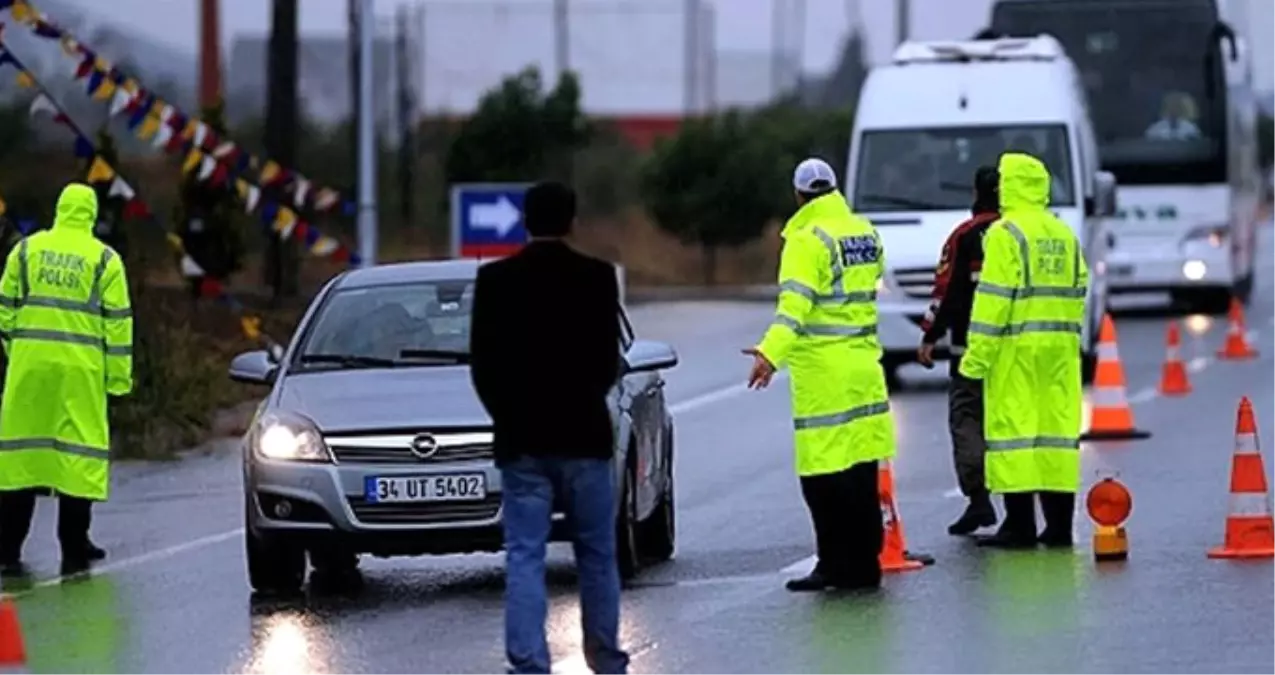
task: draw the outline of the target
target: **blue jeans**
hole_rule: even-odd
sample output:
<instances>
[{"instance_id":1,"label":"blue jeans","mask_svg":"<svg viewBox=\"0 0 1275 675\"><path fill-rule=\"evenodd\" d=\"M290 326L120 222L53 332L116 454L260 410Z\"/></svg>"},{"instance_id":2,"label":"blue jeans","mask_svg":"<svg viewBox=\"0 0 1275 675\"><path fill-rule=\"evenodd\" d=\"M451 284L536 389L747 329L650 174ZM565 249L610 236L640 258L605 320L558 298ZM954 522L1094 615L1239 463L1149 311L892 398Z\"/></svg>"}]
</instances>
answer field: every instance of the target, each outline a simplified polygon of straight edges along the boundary
<instances>
[{"instance_id":1,"label":"blue jeans","mask_svg":"<svg viewBox=\"0 0 1275 675\"><path fill-rule=\"evenodd\" d=\"M570 525L579 580L585 661L595 673L626 673L629 657L618 645L620 586L616 555L615 481L611 461L596 459L562 459L522 457L502 467L504 540L507 556L505 630L506 650L511 672L519 673L550 673L551 663L545 629L548 607L545 558L555 500L562 507Z\"/></svg>"}]
</instances>

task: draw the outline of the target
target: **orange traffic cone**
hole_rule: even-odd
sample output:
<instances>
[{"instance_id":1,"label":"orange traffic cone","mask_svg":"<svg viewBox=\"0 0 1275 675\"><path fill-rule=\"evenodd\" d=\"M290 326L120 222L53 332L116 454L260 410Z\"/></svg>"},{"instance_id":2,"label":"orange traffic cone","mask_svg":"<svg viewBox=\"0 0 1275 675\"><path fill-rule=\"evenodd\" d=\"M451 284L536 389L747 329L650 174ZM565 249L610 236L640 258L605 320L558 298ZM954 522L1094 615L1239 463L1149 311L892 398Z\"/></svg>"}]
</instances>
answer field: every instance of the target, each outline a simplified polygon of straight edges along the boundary
<instances>
[{"instance_id":1,"label":"orange traffic cone","mask_svg":"<svg viewBox=\"0 0 1275 675\"><path fill-rule=\"evenodd\" d=\"M1118 353L1117 340L1114 324L1109 315L1104 315L1097 349L1098 357L1091 399L1092 405L1090 429L1082 434L1081 440L1128 440L1149 438L1151 433L1135 427L1132 410L1126 395L1126 381Z\"/></svg>"},{"instance_id":2,"label":"orange traffic cone","mask_svg":"<svg viewBox=\"0 0 1275 675\"><path fill-rule=\"evenodd\" d=\"M933 562L930 556L910 554L907 550L902 522L899 515L895 499L892 472L888 461L883 461L879 470L879 496L884 525L884 540L879 559L883 572L898 572L915 570Z\"/></svg>"},{"instance_id":3,"label":"orange traffic cone","mask_svg":"<svg viewBox=\"0 0 1275 675\"><path fill-rule=\"evenodd\" d=\"M0 601L0 671L10 672L21 671L25 666L26 658L23 640L15 606L12 601L6 598Z\"/></svg>"},{"instance_id":4,"label":"orange traffic cone","mask_svg":"<svg viewBox=\"0 0 1275 675\"><path fill-rule=\"evenodd\" d=\"M1207 552L1210 558L1275 558L1275 529L1264 467L1258 443L1257 430L1251 401L1243 396L1238 407L1230 484L1230 510L1226 522L1224 544Z\"/></svg>"},{"instance_id":5,"label":"orange traffic cone","mask_svg":"<svg viewBox=\"0 0 1275 675\"><path fill-rule=\"evenodd\" d=\"M1185 365L1181 358L1180 353L1181 340L1177 321L1170 321L1167 331L1167 351L1166 358L1162 371L1162 378L1159 385L1159 392L1166 396L1182 396L1190 393L1192 388L1189 382Z\"/></svg>"},{"instance_id":6,"label":"orange traffic cone","mask_svg":"<svg viewBox=\"0 0 1275 675\"><path fill-rule=\"evenodd\" d=\"M1247 341L1245 320L1243 307L1238 299L1232 298L1228 315L1228 332L1224 346L1217 354L1218 358L1224 360L1245 360L1255 358L1258 354Z\"/></svg>"}]
</instances>

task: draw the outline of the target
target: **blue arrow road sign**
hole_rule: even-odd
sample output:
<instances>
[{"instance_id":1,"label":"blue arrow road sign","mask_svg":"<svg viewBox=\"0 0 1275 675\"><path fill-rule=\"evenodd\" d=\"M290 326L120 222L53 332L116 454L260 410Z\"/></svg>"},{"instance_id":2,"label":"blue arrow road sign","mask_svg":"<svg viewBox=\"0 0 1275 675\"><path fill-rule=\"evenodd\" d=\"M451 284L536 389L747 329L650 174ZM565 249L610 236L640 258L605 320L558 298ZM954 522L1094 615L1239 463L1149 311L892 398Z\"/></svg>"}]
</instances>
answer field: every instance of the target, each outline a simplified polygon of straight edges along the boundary
<instances>
[{"instance_id":1,"label":"blue arrow road sign","mask_svg":"<svg viewBox=\"0 0 1275 675\"><path fill-rule=\"evenodd\" d=\"M452 235L452 257L500 257L514 253L527 243L528 236L523 222L522 213L525 193L529 185L518 183L489 183L485 184L457 184L452 186L450 203Z\"/></svg>"}]
</instances>

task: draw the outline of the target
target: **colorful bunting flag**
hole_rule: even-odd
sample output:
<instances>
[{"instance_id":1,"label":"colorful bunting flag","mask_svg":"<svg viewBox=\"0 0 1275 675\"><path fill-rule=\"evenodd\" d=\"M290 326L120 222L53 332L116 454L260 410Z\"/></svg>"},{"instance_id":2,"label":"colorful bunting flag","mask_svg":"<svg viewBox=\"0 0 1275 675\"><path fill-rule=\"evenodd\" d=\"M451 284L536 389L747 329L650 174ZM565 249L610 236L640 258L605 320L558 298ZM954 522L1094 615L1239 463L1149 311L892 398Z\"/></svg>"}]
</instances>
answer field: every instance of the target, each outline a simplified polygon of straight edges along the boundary
<instances>
[{"instance_id":1,"label":"colorful bunting flag","mask_svg":"<svg viewBox=\"0 0 1275 675\"><path fill-rule=\"evenodd\" d=\"M202 153L198 150L192 149L186 156L183 163L182 170L183 174L189 174L197 167L198 167L202 158Z\"/></svg>"},{"instance_id":2,"label":"colorful bunting flag","mask_svg":"<svg viewBox=\"0 0 1275 675\"><path fill-rule=\"evenodd\" d=\"M138 138L142 140L150 140L158 131L161 125L158 120L151 116L147 116L142 122L140 128L137 133Z\"/></svg>"},{"instance_id":3,"label":"colorful bunting flag","mask_svg":"<svg viewBox=\"0 0 1275 675\"><path fill-rule=\"evenodd\" d=\"M46 113L52 116L56 116L60 110L58 106L47 95L42 92L33 99L29 109L29 115L34 116Z\"/></svg>"},{"instance_id":4,"label":"colorful bunting flag","mask_svg":"<svg viewBox=\"0 0 1275 675\"><path fill-rule=\"evenodd\" d=\"M105 160L100 157L95 157L90 167L87 177L87 182L91 184L108 181L112 179L116 176L116 172Z\"/></svg>"},{"instance_id":5,"label":"colorful bunting flag","mask_svg":"<svg viewBox=\"0 0 1275 675\"><path fill-rule=\"evenodd\" d=\"M199 171L197 175L198 180L205 181L211 177L217 165L216 160L212 157L205 154L202 157L200 163Z\"/></svg>"},{"instance_id":6,"label":"colorful bunting flag","mask_svg":"<svg viewBox=\"0 0 1275 675\"><path fill-rule=\"evenodd\" d=\"M109 190L108 195L112 197L120 197L126 200L132 200L135 196L135 191L123 178L116 176Z\"/></svg>"},{"instance_id":7,"label":"colorful bunting flag","mask_svg":"<svg viewBox=\"0 0 1275 675\"><path fill-rule=\"evenodd\" d=\"M32 88L36 85L31 74L24 70L20 70L16 76L16 82L20 87L27 88Z\"/></svg>"}]
</instances>

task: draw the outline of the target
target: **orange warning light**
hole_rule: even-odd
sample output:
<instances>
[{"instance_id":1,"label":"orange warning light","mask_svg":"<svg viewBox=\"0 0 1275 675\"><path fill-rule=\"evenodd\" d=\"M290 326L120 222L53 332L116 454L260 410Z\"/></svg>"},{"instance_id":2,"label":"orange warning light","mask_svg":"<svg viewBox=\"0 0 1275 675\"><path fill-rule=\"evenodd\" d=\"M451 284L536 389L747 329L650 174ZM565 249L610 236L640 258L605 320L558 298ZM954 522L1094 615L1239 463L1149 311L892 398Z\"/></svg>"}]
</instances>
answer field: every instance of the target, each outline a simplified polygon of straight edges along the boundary
<instances>
[{"instance_id":1,"label":"orange warning light","mask_svg":"<svg viewBox=\"0 0 1275 675\"><path fill-rule=\"evenodd\" d=\"M1112 478L1108 477L1093 486L1088 493L1086 500L1086 507L1091 518L1099 525L1109 527L1117 527L1127 520L1131 512L1132 506L1132 495L1125 486Z\"/></svg>"}]
</instances>

